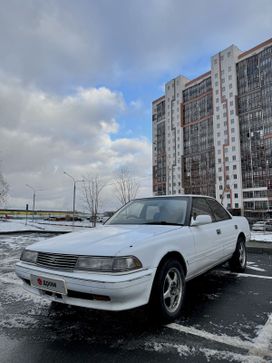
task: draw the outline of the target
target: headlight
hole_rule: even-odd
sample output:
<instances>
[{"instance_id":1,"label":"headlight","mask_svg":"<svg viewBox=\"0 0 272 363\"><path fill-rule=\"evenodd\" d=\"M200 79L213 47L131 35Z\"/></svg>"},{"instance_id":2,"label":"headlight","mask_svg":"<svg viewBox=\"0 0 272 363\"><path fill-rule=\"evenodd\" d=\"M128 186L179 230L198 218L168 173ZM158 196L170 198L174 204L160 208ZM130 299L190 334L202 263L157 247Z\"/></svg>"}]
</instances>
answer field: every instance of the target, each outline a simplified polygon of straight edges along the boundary
<instances>
[{"instance_id":1,"label":"headlight","mask_svg":"<svg viewBox=\"0 0 272 363\"><path fill-rule=\"evenodd\" d=\"M38 252L28 250L24 249L21 255L20 260L27 262L33 263L37 263L36 262L38 256Z\"/></svg>"},{"instance_id":2,"label":"headlight","mask_svg":"<svg viewBox=\"0 0 272 363\"><path fill-rule=\"evenodd\" d=\"M77 263L76 268L79 269L92 271L105 272L121 272L130 271L142 268L142 263L134 256L127 256L123 257L79 257Z\"/></svg>"}]
</instances>

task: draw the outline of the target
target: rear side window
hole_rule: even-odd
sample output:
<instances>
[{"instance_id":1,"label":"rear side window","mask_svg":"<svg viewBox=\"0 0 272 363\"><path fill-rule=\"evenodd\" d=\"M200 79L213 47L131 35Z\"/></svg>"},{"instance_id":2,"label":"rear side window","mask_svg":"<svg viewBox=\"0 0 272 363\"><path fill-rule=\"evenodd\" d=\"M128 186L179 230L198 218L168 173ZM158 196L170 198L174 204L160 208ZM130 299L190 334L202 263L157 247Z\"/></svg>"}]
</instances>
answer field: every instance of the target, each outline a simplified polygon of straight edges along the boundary
<instances>
[{"instance_id":1,"label":"rear side window","mask_svg":"<svg viewBox=\"0 0 272 363\"><path fill-rule=\"evenodd\" d=\"M206 198L203 198L193 197L192 204L192 217L194 217L194 218L199 215L209 215L214 223L215 219L211 209L208 204Z\"/></svg>"},{"instance_id":2,"label":"rear side window","mask_svg":"<svg viewBox=\"0 0 272 363\"><path fill-rule=\"evenodd\" d=\"M211 208L214 214L216 221L220 221L224 220L231 219L230 215L227 212L216 200L212 199L207 199L207 201Z\"/></svg>"}]
</instances>

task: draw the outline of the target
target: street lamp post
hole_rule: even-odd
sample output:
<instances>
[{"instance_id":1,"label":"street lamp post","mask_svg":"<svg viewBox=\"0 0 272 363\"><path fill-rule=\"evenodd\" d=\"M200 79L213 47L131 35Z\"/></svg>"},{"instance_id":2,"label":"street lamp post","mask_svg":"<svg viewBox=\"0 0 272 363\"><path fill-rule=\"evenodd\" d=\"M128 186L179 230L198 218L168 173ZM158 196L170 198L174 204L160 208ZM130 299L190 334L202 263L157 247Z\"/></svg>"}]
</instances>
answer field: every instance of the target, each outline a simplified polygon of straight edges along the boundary
<instances>
[{"instance_id":1,"label":"street lamp post","mask_svg":"<svg viewBox=\"0 0 272 363\"><path fill-rule=\"evenodd\" d=\"M32 189L33 193L33 197L32 208L32 219L34 222L35 207L36 196L36 192L35 188L28 184L26 184L27 187L31 189Z\"/></svg>"},{"instance_id":2,"label":"street lamp post","mask_svg":"<svg viewBox=\"0 0 272 363\"><path fill-rule=\"evenodd\" d=\"M84 180L75 180L75 178L71 175L64 171L64 174L71 178L73 181L73 223L74 225L75 214L76 198L76 183L79 182L84 182Z\"/></svg>"}]
</instances>

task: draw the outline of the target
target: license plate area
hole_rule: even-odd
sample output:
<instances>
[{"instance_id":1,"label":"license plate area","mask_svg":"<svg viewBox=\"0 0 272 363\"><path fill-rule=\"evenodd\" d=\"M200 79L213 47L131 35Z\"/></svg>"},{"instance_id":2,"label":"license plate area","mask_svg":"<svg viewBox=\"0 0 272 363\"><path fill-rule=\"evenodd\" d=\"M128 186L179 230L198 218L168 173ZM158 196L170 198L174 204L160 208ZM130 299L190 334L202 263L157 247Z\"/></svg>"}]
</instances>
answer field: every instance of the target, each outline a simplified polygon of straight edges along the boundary
<instances>
[{"instance_id":1,"label":"license plate area","mask_svg":"<svg viewBox=\"0 0 272 363\"><path fill-rule=\"evenodd\" d=\"M31 286L32 286L39 289L47 291L50 291L64 295L68 294L67 293L67 290L66 285L64 280L60 279L54 279L38 275L31 275L30 278Z\"/></svg>"}]
</instances>

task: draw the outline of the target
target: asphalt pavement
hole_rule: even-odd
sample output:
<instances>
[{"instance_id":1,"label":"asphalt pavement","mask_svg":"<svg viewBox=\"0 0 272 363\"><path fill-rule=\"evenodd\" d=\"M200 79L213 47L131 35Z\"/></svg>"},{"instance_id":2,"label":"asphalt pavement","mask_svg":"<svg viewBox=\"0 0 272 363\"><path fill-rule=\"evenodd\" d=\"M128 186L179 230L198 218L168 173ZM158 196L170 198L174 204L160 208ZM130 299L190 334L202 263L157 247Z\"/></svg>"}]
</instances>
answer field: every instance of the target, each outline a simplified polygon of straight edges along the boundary
<instances>
[{"instance_id":1,"label":"asphalt pavement","mask_svg":"<svg viewBox=\"0 0 272 363\"><path fill-rule=\"evenodd\" d=\"M112 313L66 306L56 306L47 301L31 295L23 291L20 282L14 274L14 264L20 254L21 249L28 244L51 236L31 234L27 235L0 236L0 361L5 363L60 362L178 362L182 361L195 362L272 362L272 255L263 251L255 254L253 248L248 255L248 268L244 274L231 273L226 266L218 268L188 283L183 311L180 317L175 323L161 326L155 317L151 317L146 308L141 308L126 312Z\"/></svg>"}]
</instances>

